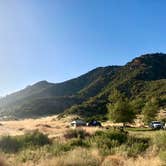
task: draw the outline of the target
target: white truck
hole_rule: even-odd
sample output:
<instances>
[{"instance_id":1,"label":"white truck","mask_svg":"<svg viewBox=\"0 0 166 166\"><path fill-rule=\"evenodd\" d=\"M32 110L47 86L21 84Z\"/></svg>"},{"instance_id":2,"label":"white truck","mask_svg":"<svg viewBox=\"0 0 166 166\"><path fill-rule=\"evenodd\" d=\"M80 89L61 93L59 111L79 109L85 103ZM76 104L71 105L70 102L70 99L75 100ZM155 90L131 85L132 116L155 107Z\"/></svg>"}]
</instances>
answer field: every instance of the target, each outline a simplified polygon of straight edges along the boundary
<instances>
[{"instance_id":1,"label":"white truck","mask_svg":"<svg viewBox=\"0 0 166 166\"><path fill-rule=\"evenodd\" d=\"M150 121L149 127L155 130L159 129L163 129L165 125L161 122L159 121L152 121L151 123Z\"/></svg>"}]
</instances>

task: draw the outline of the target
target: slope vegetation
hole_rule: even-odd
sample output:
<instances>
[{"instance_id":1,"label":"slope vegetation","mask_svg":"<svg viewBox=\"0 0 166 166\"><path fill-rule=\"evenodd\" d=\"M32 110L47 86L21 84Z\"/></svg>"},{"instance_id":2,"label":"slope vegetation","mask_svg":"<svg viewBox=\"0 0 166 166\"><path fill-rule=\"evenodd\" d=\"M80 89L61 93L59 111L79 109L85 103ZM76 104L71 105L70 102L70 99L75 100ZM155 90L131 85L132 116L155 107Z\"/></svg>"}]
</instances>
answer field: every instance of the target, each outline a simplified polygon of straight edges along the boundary
<instances>
[{"instance_id":1,"label":"slope vegetation","mask_svg":"<svg viewBox=\"0 0 166 166\"><path fill-rule=\"evenodd\" d=\"M61 112L75 104L78 104L98 94L101 90L101 89L105 87L116 72L120 67L116 66L110 66L106 67L100 67L93 70L77 78L67 81L60 83L55 84L44 81L39 82L20 91L12 94L5 97L0 100L0 110L1 116L13 116L18 118L22 118L42 116L57 114Z\"/></svg>"},{"instance_id":2,"label":"slope vegetation","mask_svg":"<svg viewBox=\"0 0 166 166\"><path fill-rule=\"evenodd\" d=\"M93 70L77 78L73 79L60 83L50 83L46 81L41 81L18 92L12 94L5 97L0 100L0 112L1 116L11 116L19 118L35 117L42 116L57 114L62 113L61 115L75 114L85 117L90 117L94 116L100 118L104 118L107 113L106 105L107 105L109 96L111 96L115 88L122 93L132 101L135 105L140 102L144 103L154 97L159 100L159 107L165 108L166 104L166 54L158 53L154 54L149 54L143 55L134 59L130 62L123 66L116 66L100 67Z\"/></svg>"}]
</instances>

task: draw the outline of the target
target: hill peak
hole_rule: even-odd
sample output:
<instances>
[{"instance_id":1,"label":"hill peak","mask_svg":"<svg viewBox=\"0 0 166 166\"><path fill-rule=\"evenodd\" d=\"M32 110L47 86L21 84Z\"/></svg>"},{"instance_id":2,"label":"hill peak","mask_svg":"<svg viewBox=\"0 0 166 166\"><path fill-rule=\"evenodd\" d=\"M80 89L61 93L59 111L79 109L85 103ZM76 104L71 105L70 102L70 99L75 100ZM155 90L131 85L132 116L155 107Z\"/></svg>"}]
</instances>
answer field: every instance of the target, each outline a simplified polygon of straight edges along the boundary
<instances>
[{"instance_id":1,"label":"hill peak","mask_svg":"<svg viewBox=\"0 0 166 166\"><path fill-rule=\"evenodd\" d=\"M158 62L158 64L162 62L165 62L166 60L166 54L162 53L152 53L150 54L144 54L138 57L134 58L131 62L127 63L127 65L134 66L138 67L137 66L153 65L156 63L157 64Z\"/></svg>"}]
</instances>

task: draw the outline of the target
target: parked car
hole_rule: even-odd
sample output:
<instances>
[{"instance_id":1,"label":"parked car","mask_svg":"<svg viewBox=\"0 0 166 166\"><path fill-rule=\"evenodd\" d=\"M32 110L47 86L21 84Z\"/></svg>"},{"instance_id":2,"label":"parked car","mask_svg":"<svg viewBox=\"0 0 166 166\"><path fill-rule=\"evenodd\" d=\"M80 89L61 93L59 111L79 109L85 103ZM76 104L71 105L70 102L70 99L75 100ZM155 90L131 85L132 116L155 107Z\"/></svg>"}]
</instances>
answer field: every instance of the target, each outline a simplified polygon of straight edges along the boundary
<instances>
[{"instance_id":1,"label":"parked car","mask_svg":"<svg viewBox=\"0 0 166 166\"><path fill-rule=\"evenodd\" d=\"M162 122L158 121L152 121L149 125L150 128L155 129L163 129L164 126Z\"/></svg>"},{"instance_id":2,"label":"parked car","mask_svg":"<svg viewBox=\"0 0 166 166\"><path fill-rule=\"evenodd\" d=\"M82 126L86 126L86 122L82 120L81 120L78 119L73 121L69 124L74 127Z\"/></svg>"},{"instance_id":3,"label":"parked car","mask_svg":"<svg viewBox=\"0 0 166 166\"><path fill-rule=\"evenodd\" d=\"M94 120L90 121L87 125L88 126L93 126L98 127L96 126L101 127L102 126L100 122L96 120Z\"/></svg>"}]
</instances>

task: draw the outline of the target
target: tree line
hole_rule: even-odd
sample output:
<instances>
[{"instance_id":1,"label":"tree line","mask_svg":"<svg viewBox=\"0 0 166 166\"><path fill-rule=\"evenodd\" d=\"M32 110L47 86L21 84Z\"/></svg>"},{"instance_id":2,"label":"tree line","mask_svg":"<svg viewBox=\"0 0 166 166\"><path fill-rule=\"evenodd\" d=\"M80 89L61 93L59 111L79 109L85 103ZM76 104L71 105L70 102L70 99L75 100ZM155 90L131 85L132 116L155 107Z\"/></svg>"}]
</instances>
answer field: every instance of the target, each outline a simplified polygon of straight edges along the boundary
<instances>
[{"instance_id":1,"label":"tree line","mask_svg":"<svg viewBox=\"0 0 166 166\"><path fill-rule=\"evenodd\" d=\"M108 114L109 119L115 123L123 123L123 127L124 126L128 123L133 123L136 118L137 114L141 114L143 122L146 124L147 124L152 121L156 120L159 108L159 104L158 99L154 97L150 99L145 104L143 100L144 99L138 98L140 99L130 101L123 93L121 93L116 89L115 88L109 97L109 103L107 104Z\"/></svg>"}]
</instances>

